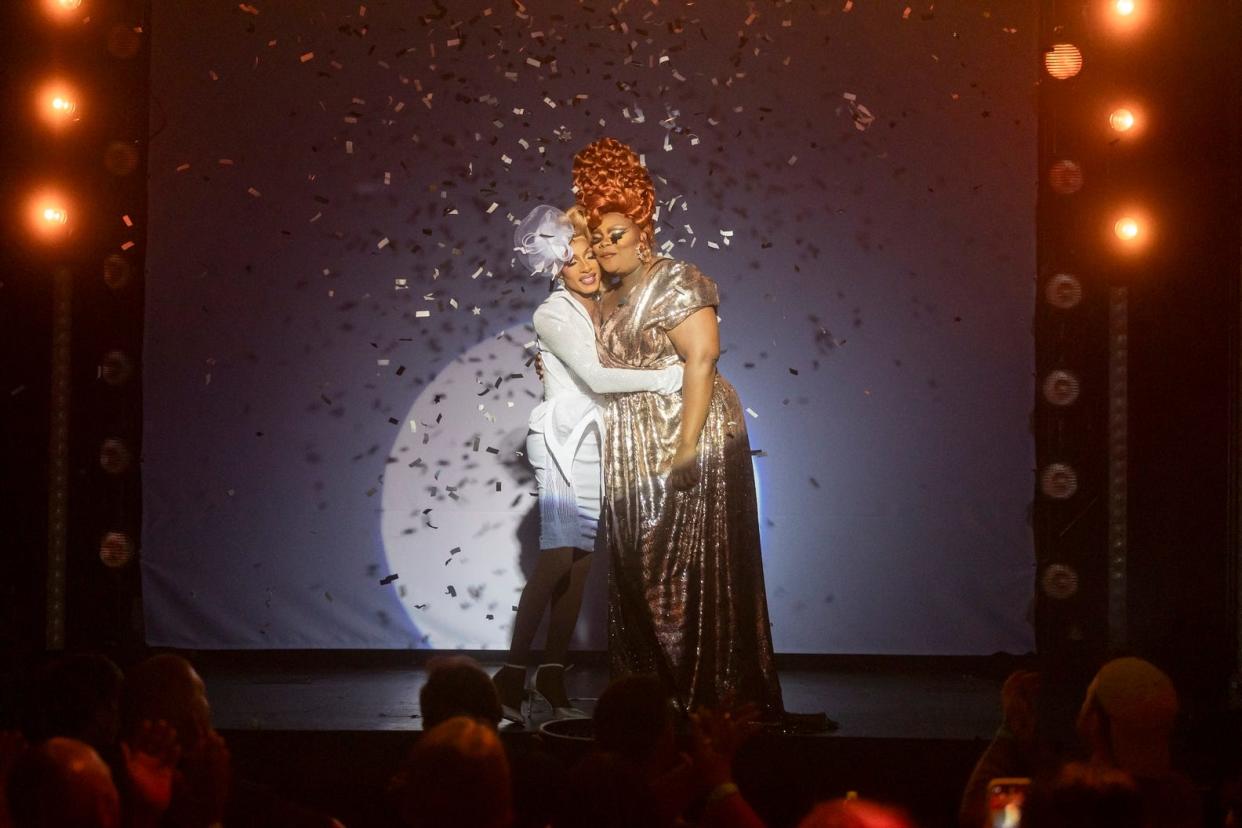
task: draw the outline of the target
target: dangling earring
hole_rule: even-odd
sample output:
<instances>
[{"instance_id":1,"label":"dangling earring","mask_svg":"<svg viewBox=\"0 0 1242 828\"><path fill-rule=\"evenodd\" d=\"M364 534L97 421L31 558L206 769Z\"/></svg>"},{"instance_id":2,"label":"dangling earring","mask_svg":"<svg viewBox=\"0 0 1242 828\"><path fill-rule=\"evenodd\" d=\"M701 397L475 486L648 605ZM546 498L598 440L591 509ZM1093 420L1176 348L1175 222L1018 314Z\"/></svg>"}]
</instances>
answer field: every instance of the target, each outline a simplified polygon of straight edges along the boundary
<instances>
[{"instance_id":1,"label":"dangling earring","mask_svg":"<svg viewBox=\"0 0 1242 828\"><path fill-rule=\"evenodd\" d=\"M638 253L638 258L641 263L647 263L650 257L650 251L646 248L639 248Z\"/></svg>"}]
</instances>

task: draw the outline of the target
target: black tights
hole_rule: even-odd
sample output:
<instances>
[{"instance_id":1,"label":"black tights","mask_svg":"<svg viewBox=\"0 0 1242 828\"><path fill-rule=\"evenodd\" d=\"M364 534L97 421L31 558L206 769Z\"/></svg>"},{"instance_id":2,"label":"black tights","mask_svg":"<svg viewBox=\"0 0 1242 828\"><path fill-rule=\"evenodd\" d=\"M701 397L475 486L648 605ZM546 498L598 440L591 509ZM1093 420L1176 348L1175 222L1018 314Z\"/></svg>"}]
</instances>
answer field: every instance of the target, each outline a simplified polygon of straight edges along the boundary
<instances>
[{"instance_id":1,"label":"black tights","mask_svg":"<svg viewBox=\"0 0 1242 828\"><path fill-rule=\"evenodd\" d=\"M543 662L564 664L580 610L592 555L591 551L567 547L541 550L534 574L523 589L515 618L509 663L525 666L529 664L532 643L547 606L551 608Z\"/></svg>"}]
</instances>

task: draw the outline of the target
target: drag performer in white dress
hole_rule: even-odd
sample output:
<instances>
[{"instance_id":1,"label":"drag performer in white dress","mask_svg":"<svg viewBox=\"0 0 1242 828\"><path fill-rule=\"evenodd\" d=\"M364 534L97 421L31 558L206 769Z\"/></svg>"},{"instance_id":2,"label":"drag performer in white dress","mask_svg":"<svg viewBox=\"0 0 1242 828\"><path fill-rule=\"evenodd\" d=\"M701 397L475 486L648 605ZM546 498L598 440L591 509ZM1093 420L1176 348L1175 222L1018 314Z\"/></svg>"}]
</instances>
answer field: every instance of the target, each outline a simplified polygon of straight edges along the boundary
<instances>
[{"instance_id":1,"label":"drag performer in white dress","mask_svg":"<svg viewBox=\"0 0 1242 828\"><path fill-rule=\"evenodd\" d=\"M553 291L533 313L543 368L545 399L531 413L526 455L535 471L540 507L540 555L535 572L524 588L518 606L508 661L494 677L506 720L525 723L521 708L533 637L547 607L551 610L543 661L534 674L533 691L548 702L557 718L586 715L571 705L564 687L564 662L581 605L600 513L602 478L600 447L605 426L602 412L603 394L649 391L671 394L679 391L683 379L680 365L655 370L603 368L596 347L598 322L597 299L602 279L585 234L585 216L576 207L567 214L543 204L518 224L514 242L519 258L533 273L554 276Z\"/></svg>"}]
</instances>

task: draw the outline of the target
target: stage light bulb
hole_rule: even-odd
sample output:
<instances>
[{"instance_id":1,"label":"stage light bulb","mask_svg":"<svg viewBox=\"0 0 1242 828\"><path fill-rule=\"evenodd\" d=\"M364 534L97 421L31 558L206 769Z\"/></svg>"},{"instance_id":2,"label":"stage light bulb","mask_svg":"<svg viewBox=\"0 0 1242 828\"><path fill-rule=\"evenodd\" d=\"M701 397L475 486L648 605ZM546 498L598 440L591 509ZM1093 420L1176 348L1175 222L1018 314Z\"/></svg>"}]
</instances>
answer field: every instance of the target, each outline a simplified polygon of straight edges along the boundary
<instances>
[{"instance_id":1,"label":"stage light bulb","mask_svg":"<svg viewBox=\"0 0 1242 828\"><path fill-rule=\"evenodd\" d=\"M46 12L50 15L68 20L69 16L80 10L83 4L83 0L44 0L43 4Z\"/></svg>"},{"instance_id":2,"label":"stage light bulb","mask_svg":"<svg viewBox=\"0 0 1242 828\"><path fill-rule=\"evenodd\" d=\"M1158 11L1160 4L1171 8L1172 4L1163 4L1141 3L1137 0L1109 0L1109 3L1098 3L1096 16L1104 31L1111 31L1112 35L1125 36L1138 32L1153 22L1153 15Z\"/></svg>"},{"instance_id":3,"label":"stage light bulb","mask_svg":"<svg viewBox=\"0 0 1242 828\"><path fill-rule=\"evenodd\" d=\"M1083 170L1079 164L1072 160L1065 159L1055 162L1051 167L1049 173L1050 185L1055 192L1061 195L1071 195L1082 189L1084 182Z\"/></svg>"},{"instance_id":4,"label":"stage light bulb","mask_svg":"<svg viewBox=\"0 0 1242 828\"><path fill-rule=\"evenodd\" d=\"M1055 45L1044 54L1045 69L1052 77L1059 80L1069 79L1079 74L1083 65L1083 56L1080 50L1072 44L1063 43Z\"/></svg>"},{"instance_id":5,"label":"stage light bulb","mask_svg":"<svg viewBox=\"0 0 1242 828\"><path fill-rule=\"evenodd\" d=\"M49 188L32 194L27 206L27 227L32 236L43 242L52 243L66 239L71 231L72 226L70 222L72 206L62 194Z\"/></svg>"},{"instance_id":6,"label":"stage light bulb","mask_svg":"<svg viewBox=\"0 0 1242 828\"><path fill-rule=\"evenodd\" d=\"M35 99L37 114L49 127L58 128L78 120L78 96L72 86L60 80L50 80L39 89Z\"/></svg>"},{"instance_id":7,"label":"stage light bulb","mask_svg":"<svg viewBox=\"0 0 1242 828\"><path fill-rule=\"evenodd\" d=\"M1113 111L1110 115L1109 121L1112 129L1118 132L1127 132L1134 128L1136 121L1136 116L1131 110L1124 108L1120 108Z\"/></svg>"},{"instance_id":8,"label":"stage light bulb","mask_svg":"<svg viewBox=\"0 0 1242 828\"><path fill-rule=\"evenodd\" d=\"M1141 232L1141 227L1139 222L1135 219L1131 217L1123 217L1116 222L1114 228L1115 233L1118 238L1124 241L1132 241L1137 239Z\"/></svg>"}]
</instances>

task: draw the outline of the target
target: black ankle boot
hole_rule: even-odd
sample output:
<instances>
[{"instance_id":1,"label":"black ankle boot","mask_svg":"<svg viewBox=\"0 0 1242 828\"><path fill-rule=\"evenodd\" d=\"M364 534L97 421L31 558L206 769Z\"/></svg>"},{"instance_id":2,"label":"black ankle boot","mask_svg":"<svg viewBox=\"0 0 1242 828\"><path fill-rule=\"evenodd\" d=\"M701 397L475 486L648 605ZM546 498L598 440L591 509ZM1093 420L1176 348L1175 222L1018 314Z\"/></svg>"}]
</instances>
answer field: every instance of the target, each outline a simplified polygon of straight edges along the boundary
<instances>
[{"instance_id":1,"label":"black ankle boot","mask_svg":"<svg viewBox=\"0 0 1242 828\"><path fill-rule=\"evenodd\" d=\"M524 725L527 721L521 710L526 693L526 666L506 663L491 677L501 704L502 719Z\"/></svg>"}]
</instances>

